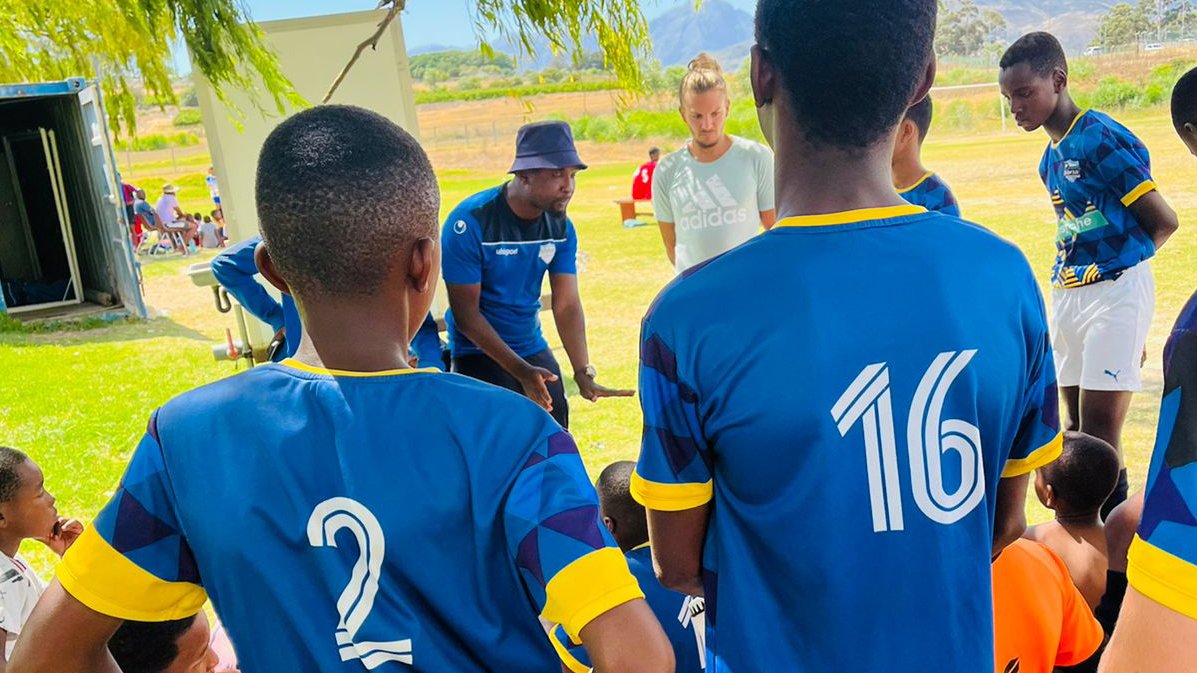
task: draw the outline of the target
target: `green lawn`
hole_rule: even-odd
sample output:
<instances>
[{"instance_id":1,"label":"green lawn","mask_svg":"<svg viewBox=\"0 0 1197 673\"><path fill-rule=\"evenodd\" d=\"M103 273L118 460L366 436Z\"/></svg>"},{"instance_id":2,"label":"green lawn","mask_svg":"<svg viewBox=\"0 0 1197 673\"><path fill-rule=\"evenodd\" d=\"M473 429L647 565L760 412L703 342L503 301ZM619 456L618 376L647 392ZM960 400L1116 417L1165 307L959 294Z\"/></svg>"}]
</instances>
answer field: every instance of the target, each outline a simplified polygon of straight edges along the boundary
<instances>
[{"instance_id":1,"label":"green lawn","mask_svg":"<svg viewBox=\"0 0 1197 673\"><path fill-rule=\"evenodd\" d=\"M210 292L193 286L181 272L197 259L143 260L148 303L159 312L153 320L79 332L48 334L0 334L0 442L26 450L43 466L63 513L89 519L112 491L152 409L179 392L233 373L232 364L212 360L210 344L221 340L231 320L214 312ZM580 276L593 363L600 369L602 382L618 386L635 386L639 321L651 300L672 275L655 228L623 229L612 200L625 194L635 164L597 164L581 176L571 214L579 229L584 268ZM927 163L942 174L954 188L968 216L1019 244L1045 279L1053 256L1054 218L1035 172L1046 139L1040 133L940 139L933 133L926 149ZM1197 283L1197 231L1188 225L1197 215L1197 198L1188 188L1197 176L1197 162L1185 154L1165 118L1157 113L1126 120L1154 151L1157 182L1181 215L1182 229L1154 261L1159 298L1149 346L1146 393L1136 396L1125 437L1133 485L1142 484L1153 440L1161 382L1160 355L1168 327ZM595 473L611 460L635 457L641 420L637 401L614 399L592 404L573 396L572 426L589 469ZM445 213L467 195L497 183L503 174L442 170ZM191 161L194 173L173 179L203 199L204 161ZM51 559L32 542L25 549L44 575L49 573ZM1031 519L1041 519L1045 513L1034 504ZM137 183L155 187L160 181L138 178ZM549 319L550 340L558 344ZM150 174L139 166L138 176Z\"/></svg>"}]
</instances>

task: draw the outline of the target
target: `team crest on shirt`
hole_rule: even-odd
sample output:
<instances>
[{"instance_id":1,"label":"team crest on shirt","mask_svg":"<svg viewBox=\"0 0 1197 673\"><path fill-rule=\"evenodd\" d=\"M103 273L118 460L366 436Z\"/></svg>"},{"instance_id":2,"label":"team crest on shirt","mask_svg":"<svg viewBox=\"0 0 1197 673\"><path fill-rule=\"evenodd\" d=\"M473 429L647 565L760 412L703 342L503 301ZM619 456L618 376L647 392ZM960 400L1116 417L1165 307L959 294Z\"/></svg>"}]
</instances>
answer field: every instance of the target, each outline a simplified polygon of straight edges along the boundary
<instances>
[{"instance_id":1,"label":"team crest on shirt","mask_svg":"<svg viewBox=\"0 0 1197 673\"><path fill-rule=\"evenodd\" d=\"M1065 160L1063 163L1063 173L1065 178L1070 182L1074 182L1082 177L1081 172L1080 162L1076 160Z\"/></svg>"},{"instance_id":2,"label":"team crest on shirt","mask_svg":"<svg viewBox=\"0 0 1197 673\"><path fill-rule=\"evenodd\" d=\"M545 243L539 247L539 256L542 261L547 264L551 263L556 253L556 247L555 243Z\"/></svg>"},{"instance_id":3,"label":"team crest on shirt","mask_svg":"<svg viewBox=\"0 0 1197 673\"><path fill-rule=\"evenodd\" d=\"M467 223L463 220L458 220L453 227L454 232L459 235L463 234L467 228Z\"/></svg>"}]
</instances>

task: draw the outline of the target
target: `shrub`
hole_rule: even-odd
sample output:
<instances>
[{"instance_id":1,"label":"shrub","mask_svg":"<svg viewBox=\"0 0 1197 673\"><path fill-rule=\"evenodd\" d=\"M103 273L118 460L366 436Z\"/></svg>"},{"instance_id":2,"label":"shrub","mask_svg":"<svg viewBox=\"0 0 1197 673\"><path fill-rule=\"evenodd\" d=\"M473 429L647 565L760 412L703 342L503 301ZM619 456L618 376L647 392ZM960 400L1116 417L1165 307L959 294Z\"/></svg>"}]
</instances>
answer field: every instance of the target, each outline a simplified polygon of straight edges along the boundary
<instances>
[{"instance_id":1,"label":"shrub","mask_svg":"<svg viewBox=\"0 0 1197 673\"><path fill-rule=\"evenodd\" d=\"M188 126L193 126L202 124L201 114L199 108L182 108L174 118L173 125L177 127Z\"/></svg>"}]
</instances>

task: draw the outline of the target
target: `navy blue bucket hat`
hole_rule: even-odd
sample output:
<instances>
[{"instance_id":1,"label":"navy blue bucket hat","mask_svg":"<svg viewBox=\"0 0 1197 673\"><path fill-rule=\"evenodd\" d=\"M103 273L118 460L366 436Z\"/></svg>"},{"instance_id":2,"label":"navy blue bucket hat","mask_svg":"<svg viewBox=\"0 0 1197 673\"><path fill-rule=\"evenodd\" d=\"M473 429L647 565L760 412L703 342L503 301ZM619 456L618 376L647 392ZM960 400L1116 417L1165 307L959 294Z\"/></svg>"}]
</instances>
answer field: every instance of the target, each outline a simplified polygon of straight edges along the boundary
<instances>
[{"instance_id":1,"label":"navy blue bucket hat","mask_svg":"<svg viewBox=\"0 0 1197 673\"><path fill-rule=\"evenodd\" d=\"M575 167L581 169L587 168L578 155L569 124L562 121L549 121L525 125L519 129L516 144L516 158L508 173L542 169L558 169Z\"/></svg>"}]
</instances>

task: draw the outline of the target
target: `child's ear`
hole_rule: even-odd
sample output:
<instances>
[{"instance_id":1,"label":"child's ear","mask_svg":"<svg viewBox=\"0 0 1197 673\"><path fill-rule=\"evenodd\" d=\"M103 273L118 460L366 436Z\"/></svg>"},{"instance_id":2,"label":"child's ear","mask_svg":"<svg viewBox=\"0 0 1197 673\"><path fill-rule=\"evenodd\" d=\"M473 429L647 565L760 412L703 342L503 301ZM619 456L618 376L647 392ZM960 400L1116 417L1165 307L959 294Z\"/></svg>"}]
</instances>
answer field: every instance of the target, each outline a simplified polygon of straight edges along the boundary
<instances>
[{"instance_id":1,"label":"child's ear","mask_svg":"<svg viewBox=\"0 0 1197 673\"><path fill-rule=\"evenodd\" d=\"M1058 68L1053 71L1052 77L1055 93L1059 94L1068 84L1068 74L1062 69Z\"/></svg>"},{"instance_id":2,"label":"child's ear","mask_svg":"<svg viewBox=\"0 0 1197 673\"><path fill-rule=\"evenodd\" d=\"M290 295L291 293L287 284L274 265L273 261L270 256L265 242L261 242L256 248L254 252L254 257L257 268L263 277L281 292Z\"/></svg>"},{"instance_id":3,"label":"child's ear","mask_svg":"<svg viewBox=\"0 0 1197 673\"><path fill-rule=\"evenodd\" d=\"M617 522L609 516L603 516L602 521L604 525L613 536L616 532L617 526Z\"/></svg>"},{"instance_id":4,"label":"child's ear","mask_svg":"<svg viewBox=\"0 0 1197 673\"><path fill-rule=\"evenodd\" d=\"M408 277L412 287L419 293L426 293L436 282L437 275L436 253L437 241L432 238L422 238L414 242L412 246L407 266Z\"/></svg>"},{"instance_id":5,"label":"child's ear","mask_svg":"<svg viewBox=\"0 0 1197 673\"><path fill-rule=\"evenodd\" d=\"M1044 488L1044 496L1043 503L1046 508L1055 510L1055 502L1054 489L1051 484L1047 484Z\"/></svg>"}]
</instances>

